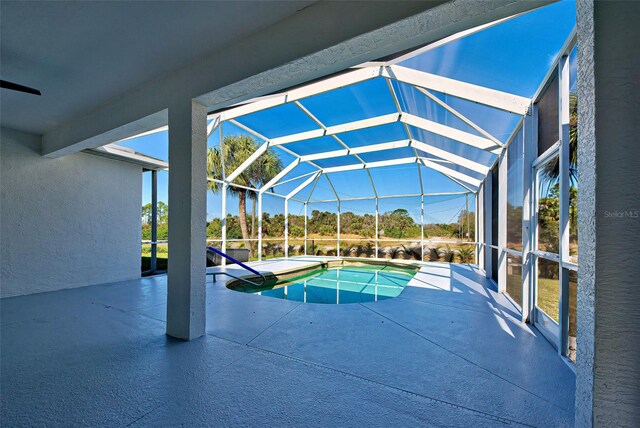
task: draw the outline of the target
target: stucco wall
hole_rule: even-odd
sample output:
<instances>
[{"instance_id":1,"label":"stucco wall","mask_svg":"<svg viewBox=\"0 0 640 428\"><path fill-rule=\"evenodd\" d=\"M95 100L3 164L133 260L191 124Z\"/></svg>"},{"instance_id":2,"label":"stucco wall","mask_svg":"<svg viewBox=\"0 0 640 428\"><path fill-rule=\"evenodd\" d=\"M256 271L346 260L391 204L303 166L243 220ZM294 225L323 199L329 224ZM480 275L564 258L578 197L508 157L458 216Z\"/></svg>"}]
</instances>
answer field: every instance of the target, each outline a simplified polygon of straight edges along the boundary
<instances>
[{"instance_id":1,"label":"stucco wall","mask_svg":"<svg viewBox=\"0 0 640 428\"><path fill-rule=\"evenodd\" d=\"M595 333L594 401L593 426L640 426L640 287L638 281L640 274L637 239L640 235L640 156L638 110L640 103L640 57L638 16L640 18L640 2L599 2L594 2L594 39L596 183Z\"/></svg>"},{"instance_id":2,"label":"stucco wall","mask_svg":"<svg viewBox=\"0 0 640 428\"><path fill-rule=\"evenodd\" d=\"M576 408L576 427L639 426L640 418L640 305L640 268L637 239L640 234L640 188L638 184L640 157L638 109L640 102L640 44L640 27L636 24L640 13L640 3L636 2L580 0L578 4L578 89L579 111L578 131L579 145L579 228L578 333Z\"/></svg>"},{"instance_id":3,"label":"stucco wall","mask_svg":"<svg viewBox=\"0 0 640 428\"><path fill-rule=\"evenodd\" d=\"M56 159L40 157L40 137L2 128L0 132L0 235L1 257L0 298L137 278L140 274L141 204L141 166L80 153Z\"/></svg>"}]
</instances>

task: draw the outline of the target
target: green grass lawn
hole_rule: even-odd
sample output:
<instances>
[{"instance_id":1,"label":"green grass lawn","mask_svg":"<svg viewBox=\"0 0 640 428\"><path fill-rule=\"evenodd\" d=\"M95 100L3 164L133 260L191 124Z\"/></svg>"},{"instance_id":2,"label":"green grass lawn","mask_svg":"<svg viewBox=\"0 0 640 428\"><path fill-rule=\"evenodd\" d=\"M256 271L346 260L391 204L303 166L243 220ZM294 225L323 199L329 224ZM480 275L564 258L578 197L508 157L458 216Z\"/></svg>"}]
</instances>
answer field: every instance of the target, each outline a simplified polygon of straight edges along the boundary
<instances>
[{"instance_id":1,"label":"green grass lawn","mask_svg":"<svg viewBox=\"0 0 640 428\"><path fill-rule=\"evenodd\" d=\"M553 279L539 278L538 283L537 306L541 309L557 322L559 316L558 312L559 300L559 279ZM576 333L577 279L576 275L571 275L569 283L569 334L574 337ZM521 279L520 275L508 275L508 286L507 291L512 298L517 302L521 302Z\"/></svg>"},{"instance_id":2,"label":"green grass lawn","mask_svg":"<svg viewBox=\"0 0 640 428\"><path fill-rule=\"evenodd\" d=\"M156 256L157 259L167 259L168 257L168 253L162 253L158 252ZM142 257L151 257L151 253L150 251L146 252L144 250L141 254Z\"/></svg>"},{"instance_id":3,"label":"green grass lawn","mask_svg":"<svg viewBox=\"0 0 640 428\"><path fill-rule=\"evenodd\" d=\"M166 244L157 244L157 253L156 257L159 259L166 259L168 256L168 244L164 243ZM141 256L144 257L151 257L151 245L143 245L142 248Z\"/></svg>"}]
</instances>

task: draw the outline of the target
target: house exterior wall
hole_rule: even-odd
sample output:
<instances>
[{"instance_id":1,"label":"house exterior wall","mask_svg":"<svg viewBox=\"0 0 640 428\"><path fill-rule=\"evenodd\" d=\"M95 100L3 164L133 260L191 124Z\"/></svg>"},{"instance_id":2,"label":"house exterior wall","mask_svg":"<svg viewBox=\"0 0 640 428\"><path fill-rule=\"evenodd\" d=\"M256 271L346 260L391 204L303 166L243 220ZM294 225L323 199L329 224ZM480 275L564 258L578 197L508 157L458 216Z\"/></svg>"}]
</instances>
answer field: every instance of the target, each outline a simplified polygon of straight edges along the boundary
<instances>
[{"instance_id":1,"label":"house exterior wall","mask_svg":"<svg viewBox=\"0 0 640 428\"><path fill-rule=\"evenodd\" d=\"M141 167L130 163L79 153L56 159L45 158L40 155L41 137L3 128L0 132L0 236L1 256L0 297L8 297L138 278L140 274L141 206Z\"/></svg>"},{"instance_id":2,"label":"house exterior wall","mask_svg":"<svg viewBox=\"0 0 640 428\"><path fill-rule=\"evenodd\" d=\"M636 2L595 2L591 0L579 0L577 4L578 44L578 139L579 196L578 203L579 251L576 412L576 427L607 426L637 426L640 419L640 346L639 314L640 296L637 238L640 234L640 189L638 182L640 168L639 123L637 117L640 94L638 79L640 72L640 28L636 22L640 12L640 4Z\"/></svg>"}]
</instances>

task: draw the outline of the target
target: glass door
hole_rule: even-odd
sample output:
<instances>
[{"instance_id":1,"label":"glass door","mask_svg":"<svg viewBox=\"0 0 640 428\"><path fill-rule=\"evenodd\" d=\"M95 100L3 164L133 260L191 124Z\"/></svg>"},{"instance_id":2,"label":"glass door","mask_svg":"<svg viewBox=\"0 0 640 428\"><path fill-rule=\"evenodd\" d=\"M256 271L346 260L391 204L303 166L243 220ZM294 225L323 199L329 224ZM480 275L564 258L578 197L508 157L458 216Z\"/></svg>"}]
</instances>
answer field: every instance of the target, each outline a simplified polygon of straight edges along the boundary
<instances>
[{"instance_id":1,"label":"glass door","mask_svg":"<svg viewBox=\"0 0 640 428\"><path fill-rule=\"evenodd\" d=\"M534 245L534 321L541 331L552 343L558 343L560 334L559 323L560 301L560 269L559 240L560 203L559 192L558 155L556 147L552 147L549 152L535 168L535 194L534 207L536 231Z\"/></svg>"}]
</instances>

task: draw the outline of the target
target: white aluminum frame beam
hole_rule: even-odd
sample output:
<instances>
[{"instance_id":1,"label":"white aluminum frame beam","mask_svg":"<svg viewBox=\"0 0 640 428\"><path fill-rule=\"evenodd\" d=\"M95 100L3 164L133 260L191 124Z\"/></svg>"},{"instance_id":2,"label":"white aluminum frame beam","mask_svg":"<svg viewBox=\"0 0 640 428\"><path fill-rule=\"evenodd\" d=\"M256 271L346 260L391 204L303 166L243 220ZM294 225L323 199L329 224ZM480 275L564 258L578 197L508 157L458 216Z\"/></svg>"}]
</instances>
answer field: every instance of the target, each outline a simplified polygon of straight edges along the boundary
<instances>
[{"instance_id":1,"label":"white aluminum frame beam","mask_svg":"<svg viewBox=\"0 0 640 428\"><path fill-rule=\"evenodd\" d=\"M282 181L280 181L272 186L271 185L272 188L280 186L307 177L315 174L319 171L311 171L313 172L306 173L289 179Z\"/></svg>"},{"instance_id":2,"label":"white aluminum frame beam","mask_svg":"<svg viewBox=\"0 0 640 428\"><path fill-rule=\"evenodd\" d=\"M239 184L233 183L229 183L222 180L208 177L207 180L209 182L214 182L222 185L226 185L229 187L233 187L240 188L246 190L255 192L259 192L259 190L248 186L244 186Z\"/></svg>"},{"instance_id":3,"label":"white aluminum frame beam","mask_svg":"<svg viewBox=\"0 0 640 428\"><path fill-rule=\"evenodd\" d=\"M115 144L126 141L166 131L169 129L168 125L164 125L144 132L132 135L113 142L110 144ZM219 125L221 123L220 119L218 115L208 115L206 120L210 120L207 126L207 137L209 137L212 133Z\"/></svg>"},{"instance_id":4,"label":"white aluminum frame beam","mask_svg":"<svg viewBox=\"0 0 640 428\"><path fill-rule=\"evenodd\" d=\"M549 82L554 76L554 72L563 57L569 55L574 46L577 42L577 29L575 25L574 27L556 56L548 69L547 73L543 79L540 85L532 98L532 103L537 103L540 99Z\"/></svg>"},{"instance_id":5,"label":"white aluminum frame beam","mask_svg":"<svg viewBox=\"0 0 640 428\"><path fill-rule=\"evenodd\" d=\"M507 245L507 209L508 205L507 196L507 184L508 151L505 151L498 161L498 223L498 291L502 293L507 291L507 262L508 256L505 250ZM516 254L521 256L521 251Z\"/></svg>"},{"instance_id":6,"label":"white aluminum frame beam","mask_svg":"<svg viewBox=\"0 0 640 428\"><path fill-rule=\"evenodd\" d=\"M242 173L254 163L260 156L266 152L269 147L269 142L267 141L257 148L255 152L250 155L240 166L229 175L227 177L225 181L230 182L234 180Z\"/></svg>"},{"instance_id":7,"label":"white aluminum frame beam","mask_svg":"<svg viewBox=\"0 0 640 428\"><path fill-rule=\"evenodd\" d=\"M323 171L323 174L329 185L337 200L338 200L339 202L340 198L334 186L329 177L326 173L327 172Z\"/></svg>"},{"instance_id":8,"label":"white aluminum frame beam","mask_svg":"<svg viewBox=\"0 0 640 428\"><path fill-rule=\"evenodd\" d=\"M300 158L296 158L295 160L291 162L288 166L283 169L275 176L271 180L261 187L259 191L261 194L263 193L277 183L281 179L298 165L301 163Z\"/></svg>"},{"instance_id":9,"label":"white aluminum frame beam","mask_svg":"<svg viewBox=\"0 0 640 428\"><path fill-rule=\"evenodd\" d=\"M492 135L481 127L445 102L441 100L429 91L425 89L420 87L416 87L417 90L439 105L445 109L450 113L477 131L492 141L498 146L502 146L505 145Z\"/></svg>"},{"instance_id":10,"label":"white aluminum frame beam","mask_svg":"<svg viewBox=\"0 0 640 428\"><path fill-rule=\"evenodd\" d=\"M368 169L380 167L399 165L405 164L416 163L418 159L414 156L410 157L396 159L373 162L366 163L365 165L357 164L340 166L336 167L330 167L322 169L324 174L356 170L361 169Z\"/></svg>"},{"instance_id":11,"label":"white aluminum frame beam","mask_svg":"<svg viewBox=\"0 0 640 428\"><path fill-rule=\"evenodd\" d=\"M321 174L317 177L316 178L311 189L306 201L306 203L307 205L310 201L312 195L315 190L316 186L319 181L322 174L322 171Z\"/></svg>"},{"instance_id":12,"label":"white aluminum frame beam","mask_svg":"<svg viewBox=\"0 0 640 428\"><path fill-rule=\"evenodd\" d=\"M272 145L276 146L327 136L331 136L337 134L393 123L399 121L400 113L392 113L385 115L379 116L327 127L323 129L312 130L271 139Z\"/></svg>"},{"instance_id":13,"label":"white aluminum frame beam","mask_svg":"<svg viewBox=\"0 0 640 428\"><path fill-rule=\"evenodd\" d=\"M411 145L412 146L421 151L448 161L468 169L481 173L485 175L489 172L490 168L483 164L470 160L466 158L422 142L417 140L412 140Z\"/></svg>"},{"instance_id":14,"label":"white aluminum frame beam","mask_svg":"<svg viewBox=\"0 0 640 428\"><path fill-rule=\"evenodd\" d=\"M385 199L396 199L418 197L441 196L464 195L476 192L470 191L460 191L456 192L446 192L424 193L425 194L417 193L409 194L387 195L370 196L358 197L348 197L339 199L343 202L346 201L360 201L364 200ZM309 200L309 203L326 203L337 202L337 199L326 199L322 200Z\"/></svg>"},{"instance_id":15,"label":"white aluminum frame beam","mask_svg":"<svg viewBox=\"0 0 640 428\"><path fill-rule=\"evenodd\" d=\"M468 185L457 179L452 177L451 176L444 173L443 174L453 181L458 184L462 187L473 193L477 193L479 187L475 189L473 189Z\"/></svg>"},{"instance_id":16,"label":"white aluminum frame beam","mask_svg":"<svg viewBox=\"0 0 640 428\"><path fill-rule=\"evenodd\" d=\"M502 146L487 138L472 134L407 113L392 113L389 114L341 124L330 127L293 134L276 138L270 140L270 145L275 146L280 146L291 143L304 141L325 136L334 136L341 133L364 129L399 122L439 135L482 150L486 150L496 154L501 154ZM339 150L335 150L333 155L338 156L362 153L358 152L356 148L343 149L348 151ZM307 155L307 160L312 160L314 155Z\"/></svg>"},{"instance_id":17,"label":"white aluminum frame beam","mask_svg":"<svg viewBox=\"0 0 640 428\"><path fill-rule=\"evenodd\" d=\"M401 115L403 114L403 110L401 106L400 101L394 88L390 78L385 78L385 82L388 90L393 100L397 112ZM412 137L410 129L406 122L402 122L403 128L407 137L410 139ZM418 157L417 149L413 148L414 156ZM422 188L422 181L421 184L421 190ZM423 190L420 191L423 192Z\"/></svg>"},{"instance_id":18,"label":"white aluminum frame beam","mask_svg":"<svg viewBox=\"0 0 640 428\"><path fill-rule=\"evenodd\" d=\"M454 178L463 182L475 188L473 191L475 192L480 185L482 181L439 164L432 161L423 157L418 158L422 164L426 167L442 173L446 175L450 178Z\"/></svg>"},{"instance_id":19,"label":"white aluminum frame beam","mask_svg":"<svg viewBox=\"0 0 640 428\"><path fill-rule=\"evenodd\" d=\"M263 243L262 228L263 218L262 201L263 193L259 191L258 196L258 231L257 229L258 235L258 261L262 261L262 241Z\"/></svg>"},{"instance_id":20,"label":"white aluminum frame beam","mask_svg":"<svg viewBox=\"0 0 640 428\"><path fill-rule=\"evenodd\" d=\"M221 123L221 121L219 117L218 116L214 116L211 121L207 126L207 137L209 137Z\"/></svg>"},{"instance_id":21,"label":"white aluminum frame beam","mask_svg":"<svg viewBox=\"0 0 640 428\"><path fill-rule=\"evenodd\" d=\"M495 108L522 115L526 115L532 100L524 97L452 79L397 65L384 67L383 75L414 86L421 87L457 97Z\"/></svg>"},{"instance_id":22,"label":"white aluminum frame beam","mask_svg":"<svg viewBox=\"0 0 640 428\"><path fill-rule=\"evenodd\" d=\"M322 173L319 171L314 175L310 177L298 186L288 194L286 195L286 199L289 200L290 199L309 185Z\"/></svg>"},{"instance_id":23,"label":"white aluminum frame beam","mask_svg":"<svg viewBox=\"0 0 640 428\"><path fill-rule=\"evenodd\" d=\"M350 155L361 154L407 147L411 146L411 140L407 139L403 140L400 140L389 142L363 146L346 149L342 149L326 152L322 152L309 155L304 155L300 158L303 162L326 159Z\"/></svg>"},{"instance_id":24,"label":"white aluminum frame beam","mask_svg":"<svg viewBox=\"0 0 640 428\"><path fill-rule=\"evenodd\" d=\"M559 256L561 261L570 261L570 254L569 250L570 240L570 160L570 72L569 55L564 55L558 63L558 75L559 89L558 93L559 113L559 132L560 140L559 163L559 228L560 232L559 241ZM569 355L569 298L569 271L562 266L559 270L559 337L558 350L561 355Z\"/></svg>"},{"instance_id":25,"label":"white aluminum frame beam","mask_svg":"<svg viewBox=\"0 0 640 428\"><path fill-rule=\"evenodd\" d=\"M297 100L293 103L300 109L311 119L319 126L326 131L326 127L322 121L321 121L311 112L303 105ZM347 150L351 149L335 134L331 136L340 146ZM369 178L372 187L375 194L376 192L375 185L369 171L366 172ZM361 157L356 154L353 155L363 164L365 163Z\"/></svg>"},{"instance_id":26,"label":"white aluminum frame beam","mask_svg":"<svg viewBox=\"0 0 640 428\"><path fill-rule=\"evenodd\" d=\"M269 139L268 138L249 127L233 119L228 121L229 122L253 135L259 139L264 141L265 142L269 141ZM222 136L221 139L222 141Z\"/></svg>"},{"instance_id":27,"label":"white aluminum frame beam","mask_svg":"<svg viewBox=\"0 0 640 428\"><path fill-rule=\"evenodd\" d=\"M417 116L407 113L402 113L400 120L401 122L432 133L437 134L470 146L497 154L501 153L502 146L497 144L490 139L472 134Z\"/></svg>"},{"instance_id":28,"label":"white aluminum frame beam","mask_svg":"<svg viewBox=\"0 0 640 428\"><path fill-rule=\"evenodd\" d=\"M526 117L530 117L528 116L522 116L516 125L508 139L506 144L504 146L503 150L506 151L511 143L514 139L522 127L524 123ZM498 164L500 157L499 157L495 159L490 168L490 171L494 166ZM553 146L558 147L559 147L559 143L558 142ZM533 112L534 108L532 108Z\"/></svg>"},{"instance_id":29,"label":"white aluminum frame beam","mask_svg":"<svg viewBox=\"0 0 640 428\"><path fill-rule=\"evenodd\" d=\"M414 157L401 158L374 162L370 162L363 165L357 164L325 168L323 170L323 174L327 174L339 172L350 171L361 169L367 169L415 163L420 163L426 167L435 170L444 174L451 178L455 178L466 183L471 186L477 189L482 181L442 165L424 157Z\"/></svg>"},{"instance_id":30,"label":"white aluminum frame beam","mask_svg":"<svg viewBox=\"0 0 640 428\"><path fill-rule=\"evenodd\" d=\"M288 251L289 235L288 230L289 222L288 220L289 216L289 212L288 205L289 199L285 197L284 206L284 256L286 260L289 256Z\"/></svg>"},{"instance_id":31,"label":"white aluminum frame beam","mask_svg":"<svg viewBox=\"0 0 640 428\"><path fill-rule=\"evenodd\" d=\"M363 68L353 69L345 73L316 82L279 94L253 102L252 102L218 113L222 121L238 118L238 117L305 98L371 79L380 76L380 67Z\"/></svg>"}]
</instances>

